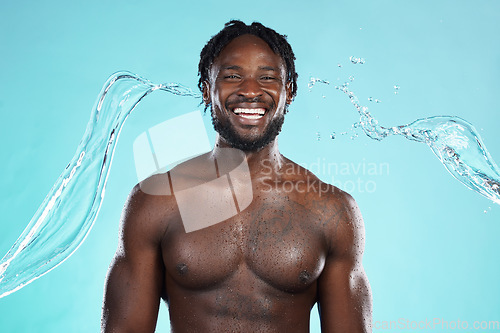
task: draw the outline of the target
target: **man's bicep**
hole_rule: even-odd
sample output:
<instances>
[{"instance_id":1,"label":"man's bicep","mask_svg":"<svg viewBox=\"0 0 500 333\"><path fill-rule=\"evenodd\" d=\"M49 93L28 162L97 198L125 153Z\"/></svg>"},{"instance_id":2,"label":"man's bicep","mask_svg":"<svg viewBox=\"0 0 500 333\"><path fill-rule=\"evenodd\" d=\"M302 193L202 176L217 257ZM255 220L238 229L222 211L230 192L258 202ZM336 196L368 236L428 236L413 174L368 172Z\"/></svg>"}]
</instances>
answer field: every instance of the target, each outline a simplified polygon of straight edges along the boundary
<instances>
[{"instance_id":1,"label":"man's bicep","mask_svg":"<svg viewBox=\"0 0 500 333\"><path fill-rule=\"evenodd\" d=\"M106 285L102 323L104 332L154 332L158 313L160 298L160 291L159 287L152 277L155 272L151 272L133 267L133 264L124 257L116 257L110 269ZM143 271L146 275L141 275L139 271Z\"/></svg>"},{"instance_id":2,"label":"man's bicep","mask_svg":"<svg viewBox=\"0 0 500 333\"><path fill-rule=\"evenodd\" d=\"M362 217L354 200L347 193L341 202L342 212L336 215L338 219L331 235L330 250L322 273L318 281L318 307L320 312L322 332L371 332L372 309L371 300L371 293L368 281L362 265L362 259L364 248L364 227Z\"/></svg>"},{"instance_id":3,"label":"man's bicep","mask_svg":"<svg viewBox=\"0 0 500 333\"><path fill-rule=\"evenodd\" d=\"M155 329L163 282L163 265L161 256L160 241L155 223L150 219L154 212L146 212L152 209L144 195L133 191L125 207L122 219L119 245L108 274L105 291L102 324L104 332L151 332Z\"/></svg>"},{"instance_id":4,"label":"man's bicep","mask_svg":"<svg viewBox=\"0 0 500 333\"><path fill-rule=\"evenodd\" d=\"M322 275L318 284L318 308L320 313L322 332L348 332L352 333L363 332L371 332L371 294L369 284L365 273L362 266L354 266L350 263L334 262L326 264Z\"/></svg>"}]
</instances>

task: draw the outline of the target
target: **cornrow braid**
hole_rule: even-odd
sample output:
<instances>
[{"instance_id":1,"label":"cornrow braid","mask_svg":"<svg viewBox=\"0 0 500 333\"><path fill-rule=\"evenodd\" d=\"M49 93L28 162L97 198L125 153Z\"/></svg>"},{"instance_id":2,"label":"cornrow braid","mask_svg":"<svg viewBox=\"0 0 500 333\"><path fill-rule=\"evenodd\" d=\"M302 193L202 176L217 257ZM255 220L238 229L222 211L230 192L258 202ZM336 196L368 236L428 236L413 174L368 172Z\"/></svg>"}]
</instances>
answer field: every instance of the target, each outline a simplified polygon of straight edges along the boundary
<instances>
[{"instance_id":1,"label":"cornrow braid","mask_svg":"<svg viewBox=\"0 0 500 333\"><path fill-rule=\"evenodd\" d=\"M282 58L285 63L287 75L286 81L291 83L291 89L292 97L295 97L297 92L297 79L298 75L295 70L295 56L291 47L287 40L287 36L279 34L274 30L265 26L258 22L254 22L250 25L247 25L243 22L239 20L232 20L225 24L223 29L211 38L203 48L200 54L200 60L198 68L199 81L198 84L200 91L203 91L203 82L208 80L210 68L214 60L220 53L222 49L234 39L242 35L249 34L259 37L267 43L272 50ZM206 104L205 109L209 107Z\"/></svg>"}]
</instances>

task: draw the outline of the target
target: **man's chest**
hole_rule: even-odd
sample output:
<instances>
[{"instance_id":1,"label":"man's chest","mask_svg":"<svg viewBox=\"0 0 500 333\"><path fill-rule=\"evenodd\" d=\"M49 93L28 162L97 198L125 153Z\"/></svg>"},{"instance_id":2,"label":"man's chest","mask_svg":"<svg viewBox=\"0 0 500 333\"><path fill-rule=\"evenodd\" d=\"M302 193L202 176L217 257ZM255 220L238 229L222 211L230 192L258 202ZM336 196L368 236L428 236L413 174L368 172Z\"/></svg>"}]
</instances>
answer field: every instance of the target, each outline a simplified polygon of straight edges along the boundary
<instances>
[{"instance_id":1,"label":"man's chest","mask_svg":"<svg viewBox=\"0 0 500 333\"><path fill-rule=\"evenodd\" d=\"M180 223L174 224L167 233L162 245L162 251L166 271L177 284L189 289L204 289L219 283L223 283L236 276L236 272L247 271L242 276L252 276L265 282L275 288L286 291L299 291L305 289L316 280L322 270L327 253L326 242L318 216L299 205L292 203L256 201L241 213L225 221L187 234Z\"/></svg>"}]
</instances>

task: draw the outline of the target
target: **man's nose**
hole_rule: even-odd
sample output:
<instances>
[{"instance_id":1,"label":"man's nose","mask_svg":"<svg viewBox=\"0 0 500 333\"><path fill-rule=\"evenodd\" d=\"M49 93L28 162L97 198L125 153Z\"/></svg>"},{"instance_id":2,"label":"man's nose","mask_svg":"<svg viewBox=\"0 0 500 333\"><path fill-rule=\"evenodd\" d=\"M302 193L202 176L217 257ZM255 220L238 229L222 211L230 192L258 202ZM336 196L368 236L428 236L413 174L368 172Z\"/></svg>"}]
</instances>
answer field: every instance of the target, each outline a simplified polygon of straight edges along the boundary
<instances>
[{"instance_id":1,"label":"man's nose","mask_svg":"<svg viewBox=\"0 0 500 333\"><path fill-rule=\"evenodd\" d=\"M238 93L239 95L244 96L248 98L252 98L257 97L262 95L263 93L261 86L257 80L253 78L246 78L241 82Z\"/></svg>"}]
</instances>

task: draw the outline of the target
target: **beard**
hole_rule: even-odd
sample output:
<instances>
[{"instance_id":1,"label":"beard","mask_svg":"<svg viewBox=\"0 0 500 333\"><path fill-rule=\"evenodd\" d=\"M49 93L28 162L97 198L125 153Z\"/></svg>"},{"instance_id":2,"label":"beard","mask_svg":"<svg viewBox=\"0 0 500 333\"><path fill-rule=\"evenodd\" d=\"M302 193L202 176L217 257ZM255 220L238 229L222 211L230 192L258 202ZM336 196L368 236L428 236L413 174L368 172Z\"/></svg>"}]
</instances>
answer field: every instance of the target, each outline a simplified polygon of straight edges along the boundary
<instances>
[{"instance_id":1,"label":"beard","mask_svg":"<svg viewBox=\"0 0 500 333\"><path fill-rule=\"evenodd\" d=\"M212 121L214 128L224 140L234 148L244 151L258 151L274 140L280 132L284 121L284 112L277 118L273 119L263 134L256 139L243 137L236 132L229 122L222 124L211 109Z\"/></svg>"}]
</instances>

